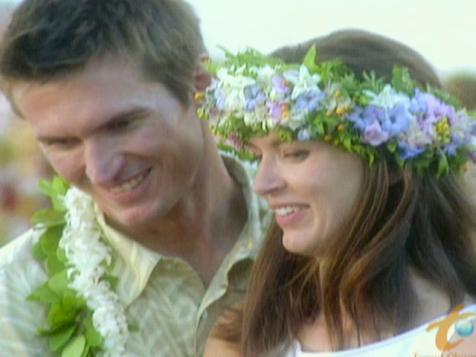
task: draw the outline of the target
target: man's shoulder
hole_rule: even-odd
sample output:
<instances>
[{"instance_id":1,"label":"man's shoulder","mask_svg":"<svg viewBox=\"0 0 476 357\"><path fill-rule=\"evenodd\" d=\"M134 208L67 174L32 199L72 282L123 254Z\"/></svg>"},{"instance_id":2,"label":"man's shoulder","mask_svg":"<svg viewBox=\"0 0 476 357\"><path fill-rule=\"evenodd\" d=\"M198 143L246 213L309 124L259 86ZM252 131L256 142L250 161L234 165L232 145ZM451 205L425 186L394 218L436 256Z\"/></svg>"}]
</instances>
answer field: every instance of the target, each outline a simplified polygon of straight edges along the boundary
<instances>
[{"instance_id":1,"label":"man's shoulder","mask_svg":"<svg viewBox=\"0 0 476 357\"><path fill-rule=\"evenodd\" d=\"M39 234L38 230L36 228L32 228L27 231L7 244L0 248L0 270L6 269L15 262L29 260L34 260L32 252L34 244L38 238Z\"/></svg>"},{"instance_id":2,"label":"man's shoulder","mask_svg":"<svg viewBox=\"0 0 476 357\"><path fill-rule=\"evenodd\" d=\"M0 249L0 314L2 323L0 325L0 356L47 356L47 340L38 338L37 330L46 319L46 311L42 306L27 299L34 289L46 281L47 277L41 265L34 259L32 249L39 232L34 229L30 229Z\"/></svg>"}]
</instances>

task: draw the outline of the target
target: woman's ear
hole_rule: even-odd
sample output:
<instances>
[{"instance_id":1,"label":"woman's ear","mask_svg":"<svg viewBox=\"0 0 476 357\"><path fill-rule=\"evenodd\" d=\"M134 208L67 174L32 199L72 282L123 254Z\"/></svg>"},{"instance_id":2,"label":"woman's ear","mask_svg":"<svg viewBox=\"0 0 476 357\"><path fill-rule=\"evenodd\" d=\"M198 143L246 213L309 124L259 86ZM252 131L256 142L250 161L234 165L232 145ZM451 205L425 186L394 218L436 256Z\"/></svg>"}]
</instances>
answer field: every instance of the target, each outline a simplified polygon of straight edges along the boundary
<instances>
[{"instance_id":1,"label":"woman's ear","mask_svg":"<svg viewBox=\"0 0 476 357\"><path fill-rule=\"evenodd\" d=\"M194 73L194 87L196 92L203 92L210 85L212 77L204 65L206 61L209 61L209 57L207 53L202 53L199 57L198 63Z\"/></svg>"}]
</instances>

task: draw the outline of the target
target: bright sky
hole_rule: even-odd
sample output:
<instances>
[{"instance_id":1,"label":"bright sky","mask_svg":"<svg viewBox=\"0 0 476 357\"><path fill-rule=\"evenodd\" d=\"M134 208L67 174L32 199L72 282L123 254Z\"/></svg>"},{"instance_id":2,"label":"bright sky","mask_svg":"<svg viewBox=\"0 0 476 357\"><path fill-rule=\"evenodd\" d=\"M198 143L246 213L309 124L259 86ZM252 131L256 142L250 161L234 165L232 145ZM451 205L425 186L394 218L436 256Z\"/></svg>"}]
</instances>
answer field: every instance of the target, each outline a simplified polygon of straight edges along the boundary
<instances>
[{"instance_id":1,"label":"bright sky","mask_svg":"<svg viewBox=\"0 0 476 357\"><path fill-rule=\"evenodd\" d=\"M295 43L344 28L357 28L370 30L399 40L420 52L438 69L444 73L468 69L476 73L476 0L189 0L202 20L202 29L208 47L213 56L218 54L217 45L221 45L233 51L250 46L266 52L283 45ZM19 3L21 0L0 0L0 3Z\"/></svg>"},{"instance_id":2,"label":"bright sky","mask_svg":"<svg viewBox=\"0 0 476 357\"><path fill-rule=\"evenodd\" d=\"M212 55L217 54L216 44L221 45L231 50L237 50L249 45L265 52L284 45L298 42L344 28L357 28L369 30L399 40L420 52L438 69L445 73L457 70L468 69L476 73L476 0L189 0L202 20L202 29L209 49Z\"/></svg>"}]
</instances>

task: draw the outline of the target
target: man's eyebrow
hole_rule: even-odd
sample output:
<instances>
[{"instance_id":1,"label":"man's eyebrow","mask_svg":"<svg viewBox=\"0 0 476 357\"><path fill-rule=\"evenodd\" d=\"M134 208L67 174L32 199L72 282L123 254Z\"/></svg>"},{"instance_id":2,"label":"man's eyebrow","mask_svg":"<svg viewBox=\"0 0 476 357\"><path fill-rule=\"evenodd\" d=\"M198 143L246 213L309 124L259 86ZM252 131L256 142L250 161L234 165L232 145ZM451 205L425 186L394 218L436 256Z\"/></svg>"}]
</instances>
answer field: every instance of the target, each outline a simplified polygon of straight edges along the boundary
<instances>
[{"instance_id":1,"label":"man's eyebrow","mask_svg":"<svg viewBox=\"0 0 476 357\"><path fill-rule=\"evenodd\" d=\"M141 107L136 107L131 109L118 113L112 116L107 120L103 123L98 126L95 130L99 129L106 128L110 125L114 124L116 122L124 120L130 120L139 119L146 116L150 114L151 110ZM38 142L47 143L60 140L71 139L70 137L62 136L44 136L40 135L36 138Z\"/></svg>"},{"instance_id":2,"label":"man's eyebrow","mask_svg":"<svg viewBox=\"0 0 476 357\"><path fill-rule=\"evenodd\" d=\"M101 125L101 127L107 127L108 125L113 123L117 121L128 120L139 119L148 115L151 113L151 110L146 108L140 107L136 107L122 112L120 112L112 116Z\"/></svg>"}]
</instances>

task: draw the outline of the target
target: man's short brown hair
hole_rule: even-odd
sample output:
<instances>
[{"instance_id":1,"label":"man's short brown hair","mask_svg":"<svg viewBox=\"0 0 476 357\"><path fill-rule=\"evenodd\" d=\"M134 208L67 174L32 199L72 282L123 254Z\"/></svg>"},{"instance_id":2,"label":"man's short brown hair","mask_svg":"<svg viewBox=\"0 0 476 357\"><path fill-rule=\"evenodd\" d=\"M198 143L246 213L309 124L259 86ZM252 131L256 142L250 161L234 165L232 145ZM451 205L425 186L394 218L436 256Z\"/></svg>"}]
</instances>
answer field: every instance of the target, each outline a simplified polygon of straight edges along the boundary
<instances>
[{"instance_id":1,"label":"man's short brown hair","mask_svg":"<svg viewBox=\"0 0 476 357\"><path fill-rule=\"evenodd\" d=\"M199 27L199 21L192 9L187 3L180 0L24 0L15 12L3 40L0 58L0 74L6 84L12 81L31 81L42 82L61 78L84 69L92 59L113 58L123 59L138 65L147 80L162 82L183 104L188 104L192 87L193 73L198 63L200 54L205 50Z\"/></svg>"}]
</instances>

